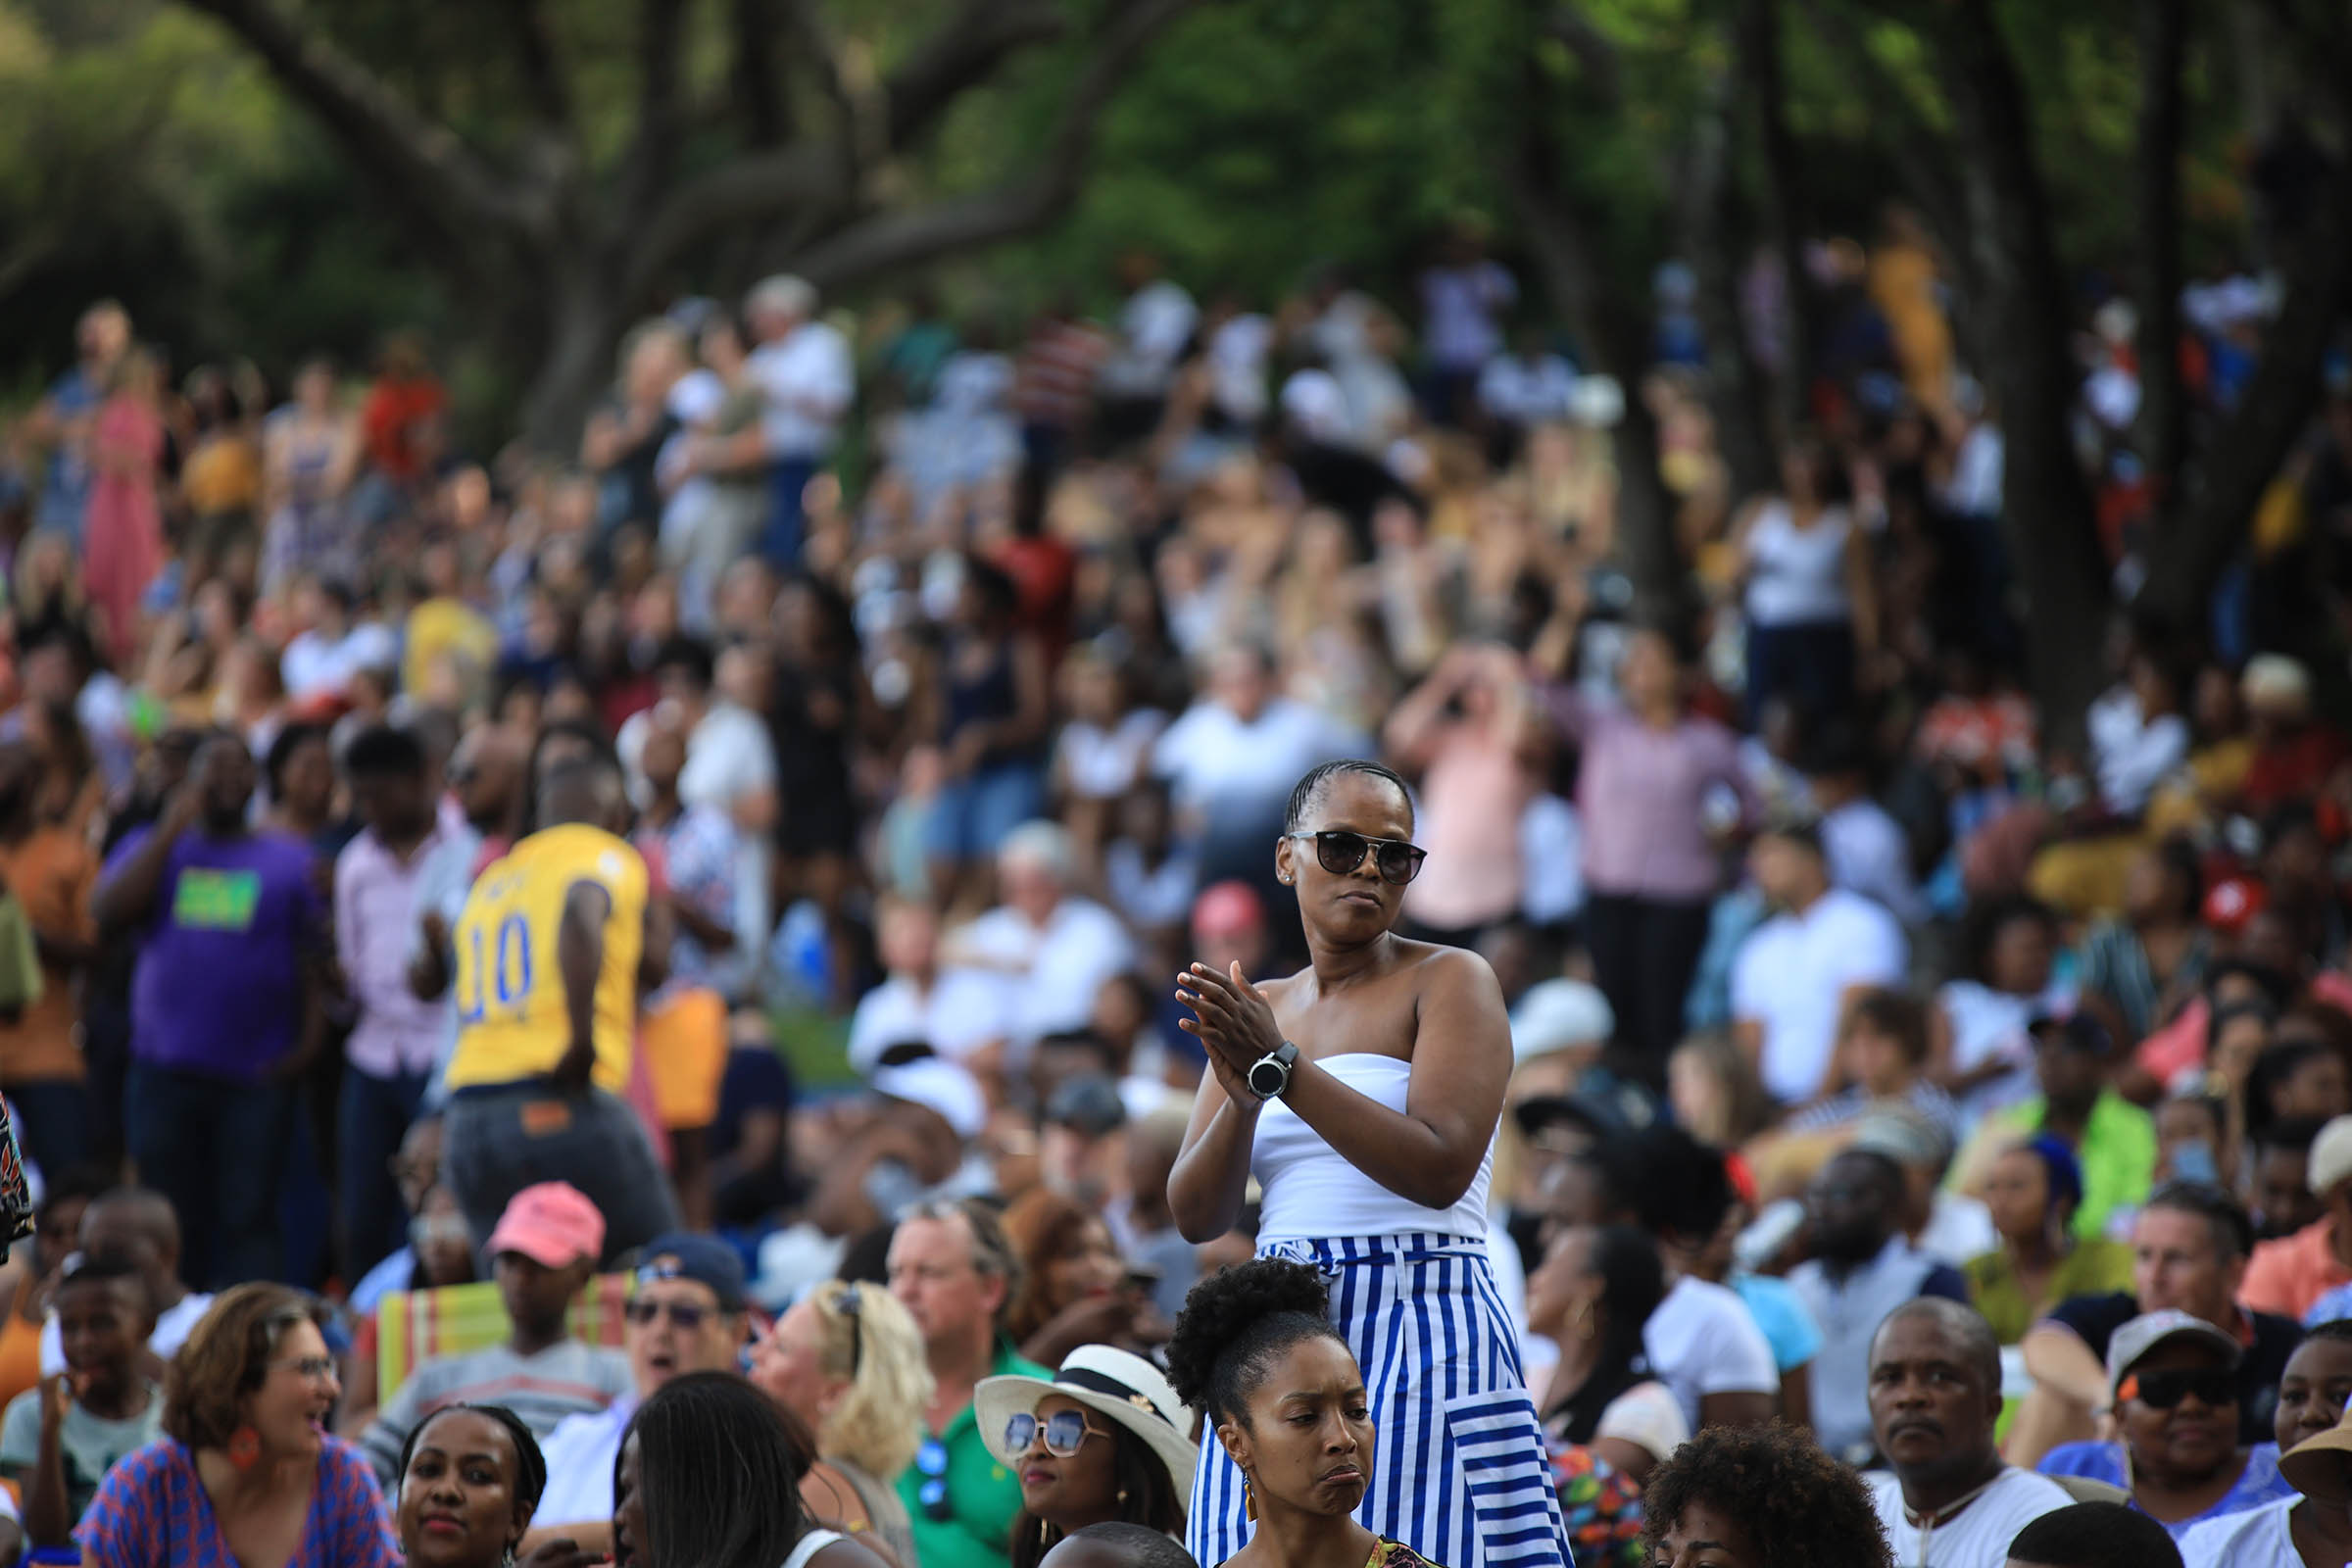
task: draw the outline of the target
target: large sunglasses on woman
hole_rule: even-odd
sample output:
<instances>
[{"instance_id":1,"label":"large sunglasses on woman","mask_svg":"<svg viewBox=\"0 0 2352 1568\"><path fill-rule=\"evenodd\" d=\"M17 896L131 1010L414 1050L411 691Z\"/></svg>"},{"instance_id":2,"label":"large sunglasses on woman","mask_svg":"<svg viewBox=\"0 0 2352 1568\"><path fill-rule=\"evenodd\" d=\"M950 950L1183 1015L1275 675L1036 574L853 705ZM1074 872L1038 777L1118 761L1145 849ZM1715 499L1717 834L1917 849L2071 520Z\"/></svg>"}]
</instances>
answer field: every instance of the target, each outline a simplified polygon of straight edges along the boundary
<instances>
[{"instance_id":1,"label":"large sunglasses on woman","mask_svg":"<svg viewBox=\"0 0 2352 1568\"><path fill-rule=\"evenodd\" d=\"M1412 882L1427 856L1427 851L1404 840L1372 838L1347 829L1291 832L1287 837L1315 843L1317 861L1326 872L1343 876L1351 874L1359 868L1367 853L1376 854L1376 868L1385 882L1399 886Z\"/></svg>"}]
</instances>

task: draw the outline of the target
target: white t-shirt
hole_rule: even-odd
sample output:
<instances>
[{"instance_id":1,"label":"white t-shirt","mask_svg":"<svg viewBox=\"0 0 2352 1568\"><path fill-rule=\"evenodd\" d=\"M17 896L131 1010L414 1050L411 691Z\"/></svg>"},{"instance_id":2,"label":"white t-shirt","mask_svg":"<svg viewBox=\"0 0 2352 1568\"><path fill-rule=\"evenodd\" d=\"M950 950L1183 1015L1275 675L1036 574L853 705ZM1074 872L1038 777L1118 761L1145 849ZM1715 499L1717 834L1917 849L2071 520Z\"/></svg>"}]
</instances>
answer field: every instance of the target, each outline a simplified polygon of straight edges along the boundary
<instances>
[{"instance_id":1,"label":"white t-shirt","mask_svg":"<svg viewBox=\"0 0 2352 1568\"><path fill-rule=\"evenodd\" d=\"M914 1041L926 1042L940 1055L956 1061L1008 1032L1007 991L997 977L971 970L950 970L939 976L926 997L910 979L893 975L861 998L853 1015L848 1046L849 1061L859 1074L871 1076L882 1054L892 1047Z\"/></svg>"},{"instance_id":2,"label":"white t-shirt","mask_svg":"<svg viewBox=\"0 0 2352 1568\"><path fill-rule=\"evenodd\" d=\"M1557 355L1540 354L1532 363L1515 355L1499 356L1489 362L1479 377L1479 399L1486 412L1500 419L1521 425L1567 419L1577 379L1569 363Z\"/></svg>"},{"instance_id":3,"label":"white t-shirt","mask_svg":"<svg viewBox=\"0 0 2352 1568\"><path fill-rule=\"evenodd\" d=\"M2225 1565L2229 1568L2305 1568L2291 1536L2289 1515L2293 1507L2303 1500L2300 1496L2289 1496L2257 1507L2205 1520L2191 1526L2177 1542L2184 1564L2199 1568L2203 1565Z\"/></svg>"},{"instance_id":4,"label":"white t-shirt","mask_svg":"<svg viewBox=\"0 0 2352 1568\"><path fill-rule=\"evenodd\" d=\"M1236 808L1244 811L1283 804L1298 778L1315 764L1341 757L1367 755L1366 741L1316 709L1283 697L1267 702L1253 722L1247 723L1215 701L1196 704L1160 736L1152 751L1152 770L1171 779L1176 805L1214 815Z\"/></svg>"},{"instance_id":5,"label":"white t-shirt","mask_svg":"<svg viewBox=\"0 0 2352 1568\"><path fill-rule=\"evenodd\" d=\"M547 1485L533 1516L533 1523L554 1526L610 1522L613 1507L612 1485L614 1464L625 1431L639 1401L634 1391L616 1399L603 1411L565 1416L540 1445L547 1463Z\"/></svg>"},{"instance_id":6,"label":"white t-shirt","mask_svg":"<svg viewBox=\"0 0 2352 1568\"><path fill-rule=\"evenodd\" d=\"M1130 711L1108 729L1074 720L1065 725L1058 743L1060 760L1072 794L1090 800L1112 800L1122 797L1131 789L1152 752L1152 744L1168 723L1166 714L1149 708Z\"/></svg>"},{"instance_id":7,"label":"white t-shirt","mask_svg":"<svg viewBox=\"0 0 2352 1568\"><path fill-rule=\"evenodd\" d=\"M760 391L764 404L760 422L764 446L771 460L818 459L831 450L841 418L855 396L856 370L849 344L839 331L819 320L804 321L782 340L760 346L747 359L747 374Z\"/></svg>"},{"instance_id":8,"label":"white t-shirt","mask_svg":"<svg viewBox=\"0 0 2352 1568\"><path fill-rule=\"evenodd\" d=\"M281 674L289 699L297 703L319 694L343 691L354 674L363 669L392 669L398 664L396 641L388 629L372 622L359 622L338 639L327 639L316 631L306 631L290 641L281 659Z\"/></svg>"},{"instance_id":9,"label":"white t-shirt","mask_svg":"<svg viewBox=\"0 0 2352 1568\"><path fill-rule=\"evenodd\" d=\"M149 1348L161 1359L169 1362L212 1305L213 1296L191 1292L176 1304L160 1315L149 1341ZM39 1362L42 1377L52 1376L67 1370L59 1321L53 1310L43 1323L39 1343Z\"/></svg>"},{"instance_id":10,"label":"white t-shirt","mask_svg":"<svg viewBox=\"0 0 2352 1568\"><path fill-rule=\"evenodd\" d=\"M1894 1562L1905 1568L1986 1568L2005 1562L2014 1537L2035 1518L2071 1504L2074 1498L2053 1481L2032 1471L2010 1467L1953 1518L1930 1531L1923 1557L1920 1531L1907 1521L1898 1478L1889 1471L1873 1471L1863 1477L1887 1539ZM2239 1563L2237 1557L2200 1557L2183 1552L2186 1563Z\"/></svg>"},{"instance_id":11,"label":"white t-shirt","mask_svg":"<svg viewBox=\"0 0 2352 1568\"><path fill-rule=\"evenodd\" d=\"M1132 939L1116 916L1089 900L1065 896L1041 929L1011 907L995 908L967 925L952 944L963 964L997 975L1009 994L1009 1034L1024 1046L1045 1035L1086 1027L1091 1020L1097 994L1104 980L1134 967L1137 955Z\"/></svg>"},{"instance_id":12,"label":"white t-shirt","mask_svg":"<svg viewBox=\"0 0 2352 1568\"><path fill-rule=\"evenodd\" d=\"M1739 952L1731 981L1734 1018L1762 1023L1762 1075L1766 1088L1782 1102L1800 1103L1817 1096L1832 1055L1843 993L1853 985L1900 983L1906 967L1907 945L1900 927L1887 909L1859 894L1833 887L1804 911L1777 914L1749 936Z\"/></svg>"},{"instance_id":13,"label":"white t-shirt","mask_svg":"<svg viewBox=\"0 0 2352 1568\"><path fill-rule=\"evenodd\" d=\"M1769 1343L1737 1294L1726 1287L1685 1276L1676 1282L1647 1320L1643 1333L1644 1350L1653 1372L1674 1394L1691 1430L1701 1425L1701 1400L1705 1396L1725 1393L1779 1394L1781 1380Z\"/></svg>"}]
</instances>

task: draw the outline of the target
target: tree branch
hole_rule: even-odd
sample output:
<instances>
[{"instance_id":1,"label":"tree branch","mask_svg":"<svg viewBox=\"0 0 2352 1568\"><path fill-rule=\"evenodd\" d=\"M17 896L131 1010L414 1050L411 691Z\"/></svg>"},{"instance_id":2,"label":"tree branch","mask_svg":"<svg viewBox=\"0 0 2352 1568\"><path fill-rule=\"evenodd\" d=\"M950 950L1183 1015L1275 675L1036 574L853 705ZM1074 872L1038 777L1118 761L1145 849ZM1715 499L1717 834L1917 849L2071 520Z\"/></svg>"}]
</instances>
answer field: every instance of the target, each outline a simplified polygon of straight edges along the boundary
<instances>
[{"instance_id":1,"label":"tree branch","mask_svg":"<svg viewBox=\"0 0 2352 1568\"><path fill-rule=\"evenodd\" d=\"M1889 128L1886 145L1900 172L1947 250L1956 255L1965 254L1967 233L1961 172L1954 168L1936 130L1869 48L1850 17L1829 0L1804 0L1804 9L1821 38L1845 62L1852 81L1860 88L1874 123Z\"/></svg>"},{"instance_id":2,"label":"tree branch","mask_svg":"<svg viewBox=\"0 0 2352 1568\"><path fill-rule=\"evenodd\" d=\"M2143 254L2138 279L2138 347L2142 399L2136 434L2160 506L2169 506L2186 451L2186 405L2180 361L2181 262L2180 160L2185 114L2184 71L2188 0L2138 0L2137 49L2142 93L2137 118L2137 217Z\"/></svg>"},{"instance_id":3,"label":"tree branch","mask_svg":"<svg viewBox=\"0 0 2352 1568\"><path fill-rule=\"evenodd\" d=\"M733 0L731 11L734 55L731 72L731 95L743 117L746 141L755 148L767 149L783 143L789 125L776 44L784 29L778 15L778 0Z\"/></svg>"},{"instance_id":4,"label":"tree branch","mask_svg":"<svg viewBox=\"0 0 2352 1568\"><path fill-rule=\"evenodd\" d=\"M511 35L521 69L525 94L536 116L549 126L564 127L571 123L570 96L539 0L499 0L498 9Z\"/></svg>"},{"instance_id":5,"label":"tree branch","mask_svg":"<svg viewBox=\"0 0 2352 1568\"><path fill-rule=\"evenodd\" d=\"M1006 57L1022 47L1059 37L1067 30L1068 18L1053 0L967 0L886 81L888 146L895 151L908 146L958 95L992 76Z\"/></svg>"},{"instance_id":6,"label":"tree branch","mask_svg":"<svg viewBox=\"0 0 2352 1568\"><path fill-rule=\"evenodd\" d=\"M1544 22L1544 32L1569 50L1584 72L1581 84L1600 108L1613 110L1621 106L1623 98L1622 73L1616 48L1604 33L1576 8L1564 5L1551 12Z\"/></svg>"},{"instance_id":7,"label":"tree branch","mask_svg":"<svg viewBox=\"0 0 2352 1568\"><path fill-rule=\"evenodd\" d=\"M438 229L458 248L478 256L484 234L547 233L553 222L548 193L500 179L452 130L419 115L391 88L316 29L294 21L272 0L185 0L188 5L219 20L259 56L283 86L326 124L356 161L412 219Z\"/></svg>"},{"instance_id":8,"label":"tree branch","mask_svg":"<svg viewBox=\"0 0 2352 1568\"><path fill-rule=\"evenodd\" d=\"M624 225L651 210L673 169L684 125L679 89L680 33L687 0L640 0L637 30L640 76L637 135L620 184L621 196L617 206Z\"/></svg>"},{"instance_id":9,"label":"tree branch","mask_svg":"<svg viewBox=\"0 0 2352 1568\"><path fill-rule=\"evenodd\" d=\"M1006 239L1048 222L1076 196L1099 118L1152 41L1200 0L1129 0L1104 27L1065 100L1063 114L1035 168L985 192L950 198L913 211L880 213L823 240L795 259L794 268L821 287L914 264L951 251Z\"/></svg>"},{"instance_id":10,"label":"tree branch","mask_svg":"<svg viewBox=\"0 0 2352 1568\"><path fill-rule=\"evenodd\" d=\"M724 226L773 218L798 206L843 199L847 193L839 185L840 162L837 150L825 143L800 139L768 153L738 159L688 180L674 190L637 229L620 281L623 298L641 295L672 261Z\"/></svg>"}]
</instances>

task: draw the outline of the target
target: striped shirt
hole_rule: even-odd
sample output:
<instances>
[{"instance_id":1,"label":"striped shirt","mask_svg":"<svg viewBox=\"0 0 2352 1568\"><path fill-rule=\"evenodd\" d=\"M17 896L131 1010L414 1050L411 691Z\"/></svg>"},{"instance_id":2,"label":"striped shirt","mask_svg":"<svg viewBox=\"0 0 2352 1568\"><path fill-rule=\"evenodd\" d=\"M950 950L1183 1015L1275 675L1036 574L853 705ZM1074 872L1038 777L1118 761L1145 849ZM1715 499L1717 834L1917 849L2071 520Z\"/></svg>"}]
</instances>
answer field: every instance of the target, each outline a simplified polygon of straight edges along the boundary
<instances>
[{"instance_id":1,"label":"striped shirt","mask_svg":"<svg viewBox=\"0 0 2352 1568\"><path fill-rule=\"evenodd\" d=\"M530 1357L519 1356L507 1346L425 1362L385 1401L360 1441L379 1482L388 1490L396 1488L400 1453L413 1427L435 1410L457 1403L496 1403L512 1409L544 1441L567 1415L600 1412L634 1386L625 1353L565 1339Z\"/></svg>"}]
</instances>

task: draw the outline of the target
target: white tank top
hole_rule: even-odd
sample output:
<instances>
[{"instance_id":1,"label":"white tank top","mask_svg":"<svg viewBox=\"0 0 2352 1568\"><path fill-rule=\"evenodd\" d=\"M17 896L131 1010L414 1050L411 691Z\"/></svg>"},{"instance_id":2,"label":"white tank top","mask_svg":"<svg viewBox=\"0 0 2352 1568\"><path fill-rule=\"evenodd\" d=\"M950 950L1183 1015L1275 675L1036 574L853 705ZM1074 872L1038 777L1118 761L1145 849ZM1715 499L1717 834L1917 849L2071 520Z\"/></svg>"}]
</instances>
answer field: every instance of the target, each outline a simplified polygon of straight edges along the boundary
<instances>
[{"instance_id":1,"label":"white tank top","mask_svg":"<svg viewBox=\"0 0 2352 1568\"><path fill-rule=\"evenodd\" d=\"M1487 1203L1494 1162L1493 1138L1469 1190L1447 1210L1418 1205L1383 1187L1348 1162L1279 1099L1263 1107L1255 1133L1250 1168L1261 1186L1259 1243L1424 1233L1482 1239L1488 1234ZM1354 1053L1317 1058L1317 1066L1356 1091L1400 1114L1405 1108L1411 1062L1380 1054Z\"/></svg>"},{"instance_id":2,"label":"white tank top","mask_svg":"<svg viewBox=\"0 0 2352 1568\"><path fill-rule=\"evenodd\" d=\"M839 1533L827 1529L812 1527L806 1531L781 1568L805 1568L817 1551L846 1538Z\"/></svg>"},{"instance_id":3,"label":"white tank top","mask_svg":"<svg viewBox=\"0 0 2352 1568\"><path fill-rule=\"evenodd\" d=\"M1785 502L1776 498L1760 507L1748 537L1747 552L1751 565L1745 596L1745 612L1751 623L1766 626L1849 619L1851 615L1844 554L1852 521L1842 506L1826 507L1809 527L1797 528Z\"/></svg>"}]
</instances>

